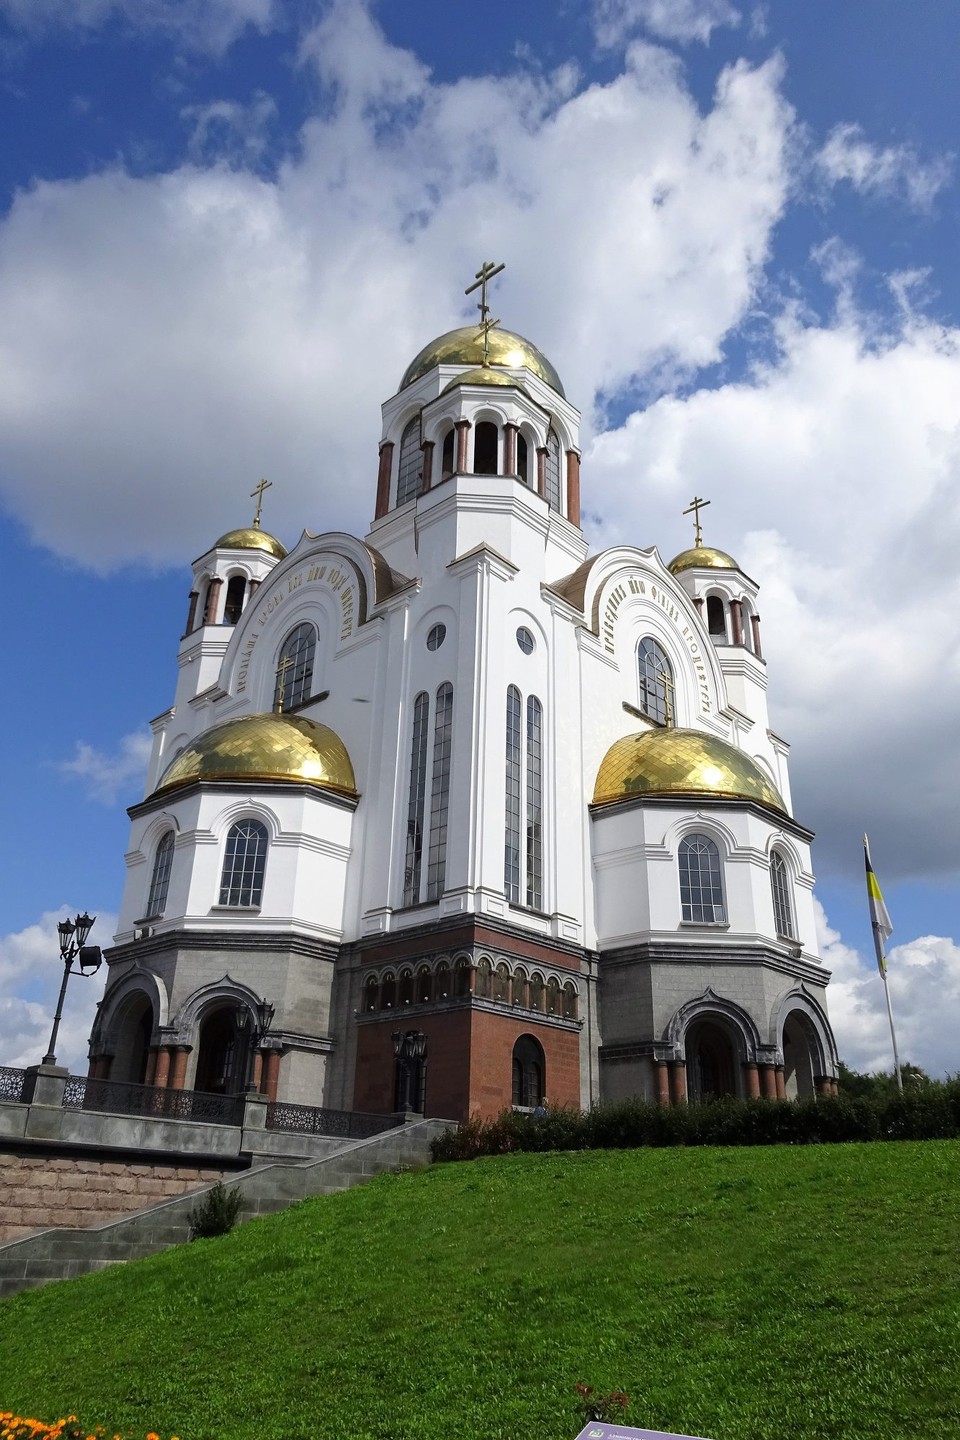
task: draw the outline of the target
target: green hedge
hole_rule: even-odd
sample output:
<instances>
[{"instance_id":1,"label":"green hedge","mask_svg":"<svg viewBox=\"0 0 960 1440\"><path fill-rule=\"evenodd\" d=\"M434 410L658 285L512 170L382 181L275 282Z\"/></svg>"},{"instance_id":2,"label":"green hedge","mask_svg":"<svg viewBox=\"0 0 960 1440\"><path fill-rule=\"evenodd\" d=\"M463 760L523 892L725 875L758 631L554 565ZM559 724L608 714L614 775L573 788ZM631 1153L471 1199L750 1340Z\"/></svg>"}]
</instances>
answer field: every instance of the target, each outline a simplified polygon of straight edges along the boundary
<instances>
[{"instance_id":1,"label":"green hedge","mask_svg":"<svg viewBox=\"0 0 960 1440\"><path fill-rule=\"evenodd\" d=\"M797 1102L723 1099L707 1103L662 1107L636 1098L587 1110L557 1109L541 1118L508 1110L492 1121L470 1120L432 1142L435 1161L465 1160L520 1151L535 1151L679 1146L799 1144L906 1139L960 1138L960 1079L943 1083L931 1082L914 1091L889 1097L827 1097Z\"/></svg>"}]
</instances>

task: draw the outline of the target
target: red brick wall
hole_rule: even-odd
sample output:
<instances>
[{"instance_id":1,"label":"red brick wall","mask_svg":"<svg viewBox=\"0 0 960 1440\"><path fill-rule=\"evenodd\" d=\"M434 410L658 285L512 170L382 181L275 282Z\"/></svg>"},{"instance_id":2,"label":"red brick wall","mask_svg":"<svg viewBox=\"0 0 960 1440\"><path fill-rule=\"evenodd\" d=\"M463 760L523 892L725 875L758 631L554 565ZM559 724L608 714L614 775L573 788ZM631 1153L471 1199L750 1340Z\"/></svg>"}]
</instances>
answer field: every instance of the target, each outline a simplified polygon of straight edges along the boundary
<instances>
[{"instance_id":1,"label":"red brick wall","mask_svg":"<svg viewBox=\"0 0 960 1440\"><path fill-rule=\"evenodd\" d=\"M527 1023L522 1020L478 1010L473 1013L470 1080L470 1113L485 1119L492 1118L512 1105L512 1062L514 1045L521 1035L529 1034L538 1040L543 1049L546 1063L545 1087L547 1096L553 1105L580 1106L580 1033Z\"/></svg>"}]
</instances>

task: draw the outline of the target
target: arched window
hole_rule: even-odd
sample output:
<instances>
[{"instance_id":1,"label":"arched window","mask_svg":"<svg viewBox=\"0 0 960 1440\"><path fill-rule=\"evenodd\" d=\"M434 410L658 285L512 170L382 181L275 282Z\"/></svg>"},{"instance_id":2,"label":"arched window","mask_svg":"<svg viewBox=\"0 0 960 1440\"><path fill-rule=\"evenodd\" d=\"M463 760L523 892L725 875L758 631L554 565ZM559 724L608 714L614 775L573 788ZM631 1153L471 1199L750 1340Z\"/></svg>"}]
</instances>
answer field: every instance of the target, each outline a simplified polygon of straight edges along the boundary
<instances>
[{"instance_id":1,"label":"arched window","mask_svg":"<svg viewBox=\"0 0 960 1440\"><path fill-rule=\"evenodd\" d=\"M493 475L498 474L498 427L490 421L483 421L476 424L474 439L474 474Z\"/></svg>"},{"instance_id":2,"label":"arched window","mask_svg":"<svg viewBox=\"0 0 960 1440\"><path fill-rule=\"evenodd\" d=\"M522 433L518 433L516 443L516 457L517 475L524 485L530 485L528 450L527 440Z\"/></svg>"},{"instance_id":3,"label":"arched window","mask_svg":"<svg viewBox=\"0 0 960 1440\"><path fill-rule=\"evenodd\" d=\"M396 1002L396 977L394 972L389 971L382 977L380 993L380 1009L395 1008Z\"/></svg>"},{"instance_id":4,"label":"arched window","mask_svg":"<svg viewBox=\"0 0 960 1440\"><path fill-rule=\"evenodd\" d=\"M544 983L542 975L535 971L531 977L529 991L529 1008L533 1010L542 1011L544 1007Z\"/></svg>"},{"instance_id":5,"label":"arched window","mask_svg":"<svg viewBox=\"0 0 960 1440\"><path fill-rule=\"evenodd\" d=\"M428 966L424 965L418 970L417 977L416 996L418 1003L430 1003L432 996L433 975Z\"/></svg>"},{"instance_id":6,"label":"arched window","mask_svg":"<svg viewBox=\"0 0 960 1440\"><path fill-rule=\"evenodd\" d=\"M719 643L725 643L727 636L726 608L721 597L715 595L707 596L706 606L707 610L708 632Z\"/></svg>"},{"instance_id":7,"label":"arched window","mask_svg":"<svg viewBox=\"0 0 960 1440\"><path fill-rule=\"evenodd\" d=\"M398 467L397 504L399 506L416 497L420 490L422 475L422 458L420 417L418 414L406 424L401 437Z\"/></svg>"},{"instance_id":8,"label":"arched window","mask_svg":"<svg viewBox=\"0 0 960 1440\"><path fill-rule=\"evenodd\" d=\"M792 940L796 938L792 909L789 879L786 863L778 851L774 851L771 856L770 873L776 935Z\"/></svg>"},{"instance_id":9,"label":"arched window","mask_svg":"<svg viewBox=\"0 0 960 1440\"><path fill-rule=\"evenodd\" d=\"M472 967L468 959L463 958L457 961L454 976L454 992L458 997L468 996L471 992L471 979Z\"/></svg>"},{"instance_id":10,"label":"arched window","mask_svg":"<svg viewBox=\"0 0 960 1440\"><path fill-rule=\"evenodd\" d=\"M452 427L445 434L442 446L441 479L449 478L454 473L455 457L455 431Z\"/></svg>"},{"instance_id":11,"label":"arched window","mask_svg":"<svg viewBox=\"0 0 960 1440\"><path fill-rule=\"evenodd\" d=\"M277 665L274 698L274 710L289 711L307 701L313 693L313 674L316 644L316 629L311 623L303 622L287 635L281 648Z\"/></svg>"},{"instance_id":12,"label":"arched window","mask_svg":"<svg viewBox=\"0 0 960 1440\"><path fill-rule=\"evenodd\" d=\"M572 982L567 982L563 988L563 1017L568 1020L576 1020L578 1017L578 997L576 989Z\"/></svg>"},{"instance_id":13,"label":"arched window","mask_svg":"<svg viewBox=\"0 0 960 1440\"><path fill-rule=\"evenodd\" d=\"M163 916L167 901L175 838L173 830L168 830L162 836L157 846L147 904L146 919Z\"/></svg>"},{"instance_id":14,"label":"arched window","mask_svg":"<svg viewBox=\"0 0 960 1440\"><path fill-rule=\"evenodd\" d=\"M538 1041L533 1036L525 1035L519 1038L514 1047L512 1061L512 1105L531 1110L540 1104L545 1094L545 1068L544 1053Z\"/></svg>"},{"instance_id":15,"label":"arched window","mask_svg":"<svg viewBox=\"0 0 960 1440\"><path fill-rule=\"evenodd\" d=\"M490 998L491 994L492 967L489 959L483 958L478 962L475 986L475 995L480 998Z\"/></svg>"},{"instance_id":16,"label":"arched window","mask_svg":"<svg viewBox=\"0 0 960 1440\"><path fill-rule=\"evenodd\" d=\"M527 698L525 747L521 740L522 701L519 689L511 684L507 690L506 727L504 893L510 904L520 905L523 892L526 907L539 910L542 905L542 743L543 715L541 702L534 695ZM520 836L524 833L525 888L521 893L521 853Z\"/></svg>"},{"instance_id":17,"label":"arched window","mask_svg":"<svg viewBox=\"0 0 960 1440\"><path fill-rule=\"evenodd\" d=\"M493 978L493 999L497 1001L506 1002L510 1000L510 975L506 963L502 962L497 965Z\"/></svg>"},{"instance_id":18,"label":"arched window","mask_svg":"<svg viewBox=\"0 0 960 1440\"><path fill-rule=\"evenodd\" d=\"M559 983L555 978L551 977L547 983L546 992L546 1010L548 1014L557 1015L561 1013L560 988Z\"/></svg>"},{"instance_id":19,"label":"arched window","mask_svg":"<svg viewBox=\"0 0 960 1440\"><path fill-rule=\"evenodd\" d=\"M375 976L369 976L365 984L363 1009L366 1011L376 1011L379 1006L379 979Z\"/></svg>"},{"instance_id":20,"label":"arched window","mask_svg":"<svg viewBox=\"0 0 960 1440\"><path fill-rule=\"evenodd\" d=\"M680 843L678 856L682 914L682 921L698 923L721 923L726 920L721 863L718 847L713 840L703 834L687 835Z\"/></svg>"},{"instance_id":21,"label":"arched window","mask_svg":"<svg viewBox=\"0 0 960 1440\"><path fill-rule=\"evenodd\" d=\"M651 719L662 726L675 724L674 687L672 667L666 654L657 642L650 637L643 637L638 648L638 658L640 709Z\"/></svg>"},{"instance_id":22,"label":"arched window","mask_svg":"<svg viewBox=\"0 0 960 1440\"><path fill-rule=\"evenodd\" d=\"M234 824L228 832L219 895L219 905L237 907L257 906L261 904L268 839L266 827L256 820L245 820Z\"/></svg>"},{"instance_id":23,"label":"arched window","mask_svg":"<svg viewBox=\"0 0 960 1440\"><path fill-rule=\"evenodd\" d=\"M405 859L403 904L408 905L419 903L423 842L428 732L428 719L429 697L424 691L415 698L414 708Z\"/></svg>"},{"instance_id":24,"label":"arched window","mask_svg":"<svg viewBox=\"0 0 960 1440\"><path fill-rule=\"evenodd\" d=\"M439 899L444 887L452 734L453 687L448 681L437 690L434 731L433 768L431 793L430 824L427 882L427 900Z\"/></svg>"},{"instance_id":25,"label":"arched window","mask_svg":"<svg viewBox=\"0 0 960 1440\"><path fill-rule=\"evenodd\" d=\"M545 465L545 492L547 501L551 508L561 511L560 444L557 433L551 428L547 435Z\"/></svg>"},{"instance_id":26,"label":"arched window","mask_svg":"<svg viewBox=\"0 0 960 1440\"><path fill-rule=\"evenodd\" d=\"M404 1006L411 1004L414 998L414 986L413 973L411 969L406 968L400 973L399 988L399 1005Z\"/></svg>"},{"instance_id":27,"label":"arched window","mask_svg":"<svg viewBox=\"0 0 960 1440\"><path fill-rule=\"evenodd\" d=\"M529 908L540 910L542 903L542 705L536 697L528 696L527 704L526 764L526 903Z\"/></svg>"},{"instance_id":28,"label":"arched window","mask_svg":"<svg viewBox=\"0 0 960 1440\"><path fill-rule=\"evenodd\" d=\"M521 723L522 703L519 689L511 684L507 691L506 720L505 856L504 861L504 886L506 899L513 904L519 904L520 896L521 746Z\"/></svg>"},{"instance_id":29,"label":"arched window","mask_svg":"<svg viewBox=\"0 0 960 1440\"><path fill-rule=\"evenodd\" d=\"M527 990L528 982L526 972L522 967L518 967L514 975L512 983L512 1004L527 1008Z\"/></svg>"},{"instance_id":30,"label":"arched window","mask_svg":"<svg viewBox=\"0 0 960 1440\"><path fill-rule=\"evenodd\" d=\"M443 1000L449 998L451 991L450 969L447 961L441 960L437 966L435 973L434 988L434 996L436 1000Z\"/></svg>"},{"instance_id":31,"label":"arched window","mask_svg":"<svg viewBox=\"0 0 960 1440\"><path fill-rule=\"evenodd\" d=\"M224 624L235 625L242 614L246 589L246 577L242 575L233 575L228 583L224 611Z\"/></svg>"}]
</instances>

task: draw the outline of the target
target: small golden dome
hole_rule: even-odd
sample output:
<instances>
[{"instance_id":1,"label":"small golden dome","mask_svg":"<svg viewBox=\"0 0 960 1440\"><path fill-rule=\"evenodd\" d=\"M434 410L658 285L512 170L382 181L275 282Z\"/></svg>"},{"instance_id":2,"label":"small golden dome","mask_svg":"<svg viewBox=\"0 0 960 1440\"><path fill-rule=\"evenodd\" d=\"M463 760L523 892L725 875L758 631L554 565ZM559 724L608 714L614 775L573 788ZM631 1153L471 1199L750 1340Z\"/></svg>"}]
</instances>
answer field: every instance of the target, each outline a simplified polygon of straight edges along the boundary
<instances>
[{"instance_id":1,"label":"small golden dome","mask_svg":"<svg viewBox=\"0 0 960 1440\"><path fill-rule=\"evenodd\" d=\"M621 738L609 749L602 762L596 780L593 804L607 804L633 796L704 795L755 801L778 812L786 813L784 803L776 788L756 762L734 746L718 737L690 729L657 728Z\"/></svg>"},{"instance_id":2,"label":"small golden dome","mask_svg":"<svg viewBox=\"0 0 960 1440\"><path fill-rule=\"evenodd\" d=\"M202 780L284 781L305 783L355 796L356 786L351 760L340 738L329 727L306 718L281 714L254 713L229 720L207 730L173 760L161 779L156 793Z\"/></svg>"},{"instance_id":3,"label":"small golden dome","mask_svg":"<svg viewBox=\"0 0 960 1440\"><path fill-rule=\"evenodd\" d=\"M451 379L444 387L443 394L462 385L481 386L492 386L509 387L523 390L523 385L508 372L493 366L484 367L479 366Z\"/></svg>"},{"instance_id":4,"label":"small golden dome","mask_svg":"<svg viewBox=\"0 0 960 1440\"><path fill-rule=\"evenodd\" d=\"M398 389L402 390L440 363L481 367L484 359L482 334L478 326L465 326L439 336L422 349L405 371ZM526 368L538 376L561 395L565 394L559 375L549 361L535 345L516 333L498 328L489 331L488 358L490 365L513 369Z\"/></svg>"},{"instance_id":5,"label":"small golden dome","mask_svg":"<svg viewBox=\"0 0 960 1440\"><path fill-rule=\"evenodd\" d=\"M259 527L251 527L233 530L224 535L218 540L213 548L218 549L258 550L268 553L280 561L286 557L287 551L280 541Z\"/></svg>"},{"instance_id":6,"label":"small golden dome","mask_svg":"<svg viewBox=\"0 0 960 1440\"><path fill-rule=\"evenodd\" d=\"M668 570L675 575L687 570L695 568L737 570L741 569L735 559L721 550L705 546L695 546L680 553L668 565Z\"/></svg>"}]
</instances>

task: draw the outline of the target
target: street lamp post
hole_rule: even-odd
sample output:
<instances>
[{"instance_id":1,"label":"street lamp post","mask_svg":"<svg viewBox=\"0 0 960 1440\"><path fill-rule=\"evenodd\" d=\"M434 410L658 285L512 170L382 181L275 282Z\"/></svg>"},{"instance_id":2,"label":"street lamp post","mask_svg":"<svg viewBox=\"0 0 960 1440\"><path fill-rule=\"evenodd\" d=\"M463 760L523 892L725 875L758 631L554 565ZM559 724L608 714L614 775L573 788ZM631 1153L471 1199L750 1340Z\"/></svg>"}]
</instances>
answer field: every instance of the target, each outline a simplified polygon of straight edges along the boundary
<instances>
[{"instance_id":1,"label":"street lamp post","mask_svg":"<svg viewBox=\"0 0 960 1440\"><path fill-rule=\"evenodd\" d=\"M255 1057L272 1025L276 1007L265 1000L261 1000L254 1015L245 1008L238 1013L236 1022L238 1031L242 1036L249 1028L250 1034L247 1066L246 1093L255 1093L254 1078Z\"/></svg>"},{"instance_id":2,"label":"street lamp post","mask_svg":"<svg viewBox=\"0 0 960 1440\"><path fill-rule=\"evenodd\" d=\"M404 1032L394 1032L392 1038L395 1057L398 1065L397 1110L420 1112L423 1106L423 1083L427 1050L427 1037L421 1032L412 1030Z\"/></svg>"},{"instance_id":3,"label":"street lamp post","mask_svg":"<svg viewBox=\"0 0 960 1440\"><path fill-rule=\"evenodd\" d=\"M99 947L85 944L96 919L85 912L76 916L74 921L64 920L58 924L60 953L64 963L64 970L48 1051L44 1056L42 1064L51 1066L56 1064L56 1045L69 975L76 973L90 976L96 972L102 963L102 954ZM78 960L79 969L75 971L72 967L74 959Z\"/></svg>"}]
</instances>

